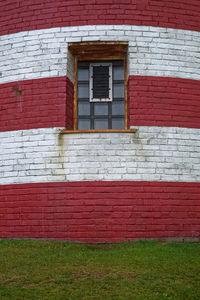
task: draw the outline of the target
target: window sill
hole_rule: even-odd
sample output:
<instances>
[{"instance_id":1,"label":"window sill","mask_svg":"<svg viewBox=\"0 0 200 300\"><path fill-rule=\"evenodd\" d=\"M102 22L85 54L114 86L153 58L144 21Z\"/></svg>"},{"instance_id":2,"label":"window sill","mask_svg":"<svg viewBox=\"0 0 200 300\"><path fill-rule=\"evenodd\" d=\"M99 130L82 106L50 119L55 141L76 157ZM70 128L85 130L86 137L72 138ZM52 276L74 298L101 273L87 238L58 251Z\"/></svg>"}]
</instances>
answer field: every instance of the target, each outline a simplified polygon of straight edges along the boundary
<instances>
[{"instance_id":1,"label":"window sill","mask_svg":"<svg viewBox=\"0 0 200 300\"><path fill-rule=\"evenodd\" d=\"M95 130L71 130L63 129L65 130L60 130L60 134L74 134L78 133L76 134L85 133L134 133L138 130L136 129L112 129L102 130L104 129L97 130L93 129Z\"/></svg>"}]
</instances>

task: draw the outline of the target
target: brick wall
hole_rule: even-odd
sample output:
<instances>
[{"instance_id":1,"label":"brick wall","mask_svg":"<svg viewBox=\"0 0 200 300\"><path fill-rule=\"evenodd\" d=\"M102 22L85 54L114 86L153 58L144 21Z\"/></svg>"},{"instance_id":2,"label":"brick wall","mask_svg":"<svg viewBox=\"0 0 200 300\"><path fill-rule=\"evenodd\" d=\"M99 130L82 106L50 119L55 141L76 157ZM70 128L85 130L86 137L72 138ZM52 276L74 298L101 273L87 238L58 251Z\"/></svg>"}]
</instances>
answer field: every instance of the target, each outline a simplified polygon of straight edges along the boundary
<instances>
[{"instance_id":1,"label":"brick wall","mask_svg":"<svg viewBox=\"0 0 200 300\"><path fill-rule=\"evenodd\" d=\"M0 131L4 131L53 127L66 127L69 129L73 129L73 85L67 77L60 77L56 78L51 78L14 82L0 85L1 100L0 111ZM200 128L199 107L200 84L198 80L179 79L177 78L138 76L129 76L128 87L128 104L129 108L128 113L130 126L164 126L194 128Z\"/></svg>"},{"instance_id":2,"label":"brick wall","mask_svg":"<svg viewBox=\"0 0 200 300\"><path fill-rule=\"evenodd\" d=\"M128 0L52 1L27 0L17 1L5 0L0 2L0 144L1 148L0 165L0 238L48 238L73 240L87 242L114 242L148 238L199 240L200 234L200 174L199 100L200 60L199 52L200 44L200 5L198 0L178 0L174 2L166 0ZM129 125L137 129L137 133L119 133L59 134L60 128L73 128L73 72L74 57L66 50L69 42L89 42L90 41L128 42L128 62L129 94L128 109Z\"/></svg>"},{"instance_id":3,"label":"brick wall","mask_svg":"<svg viewBox=\"0 0 200 300\"><path fill-rule=\"evenodd\" d=\"M0 132L1 152L0 172L2 177L0 183L3 184L12 184L65 181L114 181L118 180L124 181L129 180L138 181L185 181L196 182L200 181L200 129L196 129L169 127L142 127L138 127L137 133L96 133L74 134L59 134L59 128L49 128L4 132Z\"/></svg>"},{"instance_id":4,"label":"brick wall","mask_svg":"<svg viewBox=\"0 0 200 300\"><path fill-rule=\"evenodd\" d=\"M73 81L73 61L67 50L67 46L69 42L104 41L116 42L114 41L126 41L129 43L128 54L128 67L129 75L152 76L172 77L194 79L200 80L199 56L200 38L200 33L193 31L186 31L174 29L141 26L132 26L126 25L122 26L104 25L102 26L62 27L32 31L28 31L2 36L0 40L0 65L1 71L0 84L14 81L35 79L51 77L57 77L68 76L71 81Z\"/></svg>"},{"instance_id":5,"label":"brick wall","mask_svg":"<svg viewBox=\"0 0 200 300\"><path fill-rule=\"evenodd\" d=\"M73 116L73 85L69 79L65 77L59 77L57 78L47 78L32 80L13 82L6 84L1 84L0 87L1 100L0 107L0 131L16 130L38 128L43 128L55 126L56 127L63 127L67 126L70 130L72 128Z\"/></svg>"},{"instance_id":6,"label":"brick wall","mask_svg":"<svg viewBox=\"0 0 200 300\"><path fill-rule=\"evenodd\" d=\"M90 26L54 28L16 33L2 36L0 42L1 47L0 64L1 68L0 87L2 100L0 113L1 115L0 131L11 130L65 126L73 128L73 84L73 58L67 50L68 42L93 41L128 41L129 45L128 52L129 94L130 104L129 108L130 125L178 126L199 128L199 119L198 115L199 109L199 82L200 76L199 59L200 33L193 31L186 31L174 29L127 25L119 26L110 25L96 26ZM69 79L65 80L67 75Z\"/></svg>"},{"instance_id":7,"label":"brick wall","mask_svg":"<svg viewBox=\"0 0 200 300\"><path fill-rule=\"evenodd\" d=\"M74 113L74 86L70 80L71 79L66 78L67 83L66 88L66 102L65 100L66 106L66 121L64 126L68 129L73 129Z\"/></svg>"},{"instance_id":8,"label":"brick wall","mask_svg":"<svg viewBox=\"0 0 200 300\"><path fill-rule=\"evenodd\" d=\"M160 77L136 76L129 76L128 88L129 122L130 126L139 125L146 126L164 126L194 128L200 128L200 85L200 81L194 80L175 78Z\"/></svg>"},{"instance_id":9,"label":"brick wall","mask_svg":"<svg viewBox=\"0 0 200 300\"><path fill-rule=\"evenodd\" d=\"M157 239L170 239L178 241L188 240L199 241L200 235L200 183L194 183L144 182L118 182L71 182L16 185L0 186L0 237L3 238L48 238L86 242L116 242L150 238Z\"/></svg>"},{"instance_id":10,"label":"brick wall","mask_svg":"<svg viewBox=\"0 0 200 300\"><path fill-rule=\"evenodd\" d=\"M40 29L53 27L104 24L120 25L125 24L153 26L162 27L179 28L199 31L200 5L198 0L177 0L174 2L166 0L125 0L121 1L117 0L99 0L95 1L91 0L72 1L52 0L47 1L33 0L23 0L19 1L5 0L0 2L0 35L28 30Z\"/></svg>"}]
</instances>

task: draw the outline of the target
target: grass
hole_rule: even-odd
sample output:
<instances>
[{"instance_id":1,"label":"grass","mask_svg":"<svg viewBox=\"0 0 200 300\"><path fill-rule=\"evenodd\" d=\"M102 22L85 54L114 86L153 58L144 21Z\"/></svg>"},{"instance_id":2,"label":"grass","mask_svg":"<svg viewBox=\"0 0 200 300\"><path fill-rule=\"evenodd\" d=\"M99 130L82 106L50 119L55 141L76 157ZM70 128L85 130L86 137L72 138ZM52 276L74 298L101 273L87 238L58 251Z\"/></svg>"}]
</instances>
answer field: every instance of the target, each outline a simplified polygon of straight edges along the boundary
<instances>
[{"instance_id":1,"label":"grass","mask_svg":"<svg viewBox=\"0 0 200 300\"><path fill-rule=\"evenodd\" d=\"M151 299L155 300L170 299L200 299L200 244L194 244L186 243L182 244L172 243L142 242L137 242L118 244L101 244L97 245L79 244L52 241L48 242L29 240L0 240L0 299L42 299L55 300L59 299L68 300L114 300Z\"/></svg>"}]
</instances>

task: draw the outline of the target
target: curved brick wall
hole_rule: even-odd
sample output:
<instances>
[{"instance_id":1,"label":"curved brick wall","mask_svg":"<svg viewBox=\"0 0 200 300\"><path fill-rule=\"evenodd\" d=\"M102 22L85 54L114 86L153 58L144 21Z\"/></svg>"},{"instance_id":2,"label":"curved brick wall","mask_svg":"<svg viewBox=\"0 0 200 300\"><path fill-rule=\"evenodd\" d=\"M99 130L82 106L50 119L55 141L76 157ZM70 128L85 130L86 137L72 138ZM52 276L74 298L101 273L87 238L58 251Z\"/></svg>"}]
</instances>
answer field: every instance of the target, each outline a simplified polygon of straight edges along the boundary
<instances>
[{"instance_id":1,"label":"curved brick wall","mask_svg":"<svg viewBox=\"0 0 200 300\"><path fill-rule=\"evenodd\" d=\"M198 0L177 0L173 2L168 0L108 0L88 0L73 1L51 0L47 1L33 0L23 0L19 1L5 0L0 3L0 21L1 35L16 32L53 27L70 26L97 24L124 24L141 25L187 29L199 31L200 27L199 21L200 15L200 4Z\"/></svg>"},{"instance_id":2,"label":"curved brick wall","mask_svg":"<svg viewBox=\"0 0 200 300\"><path fill-rule=\"evenodd\" d=\"M139 180L150 181L173 181L179 182L183 181L196 182L200 181L200 129L165 127L139 126L141 127L133 127L138 129L136 133L109 133L59 134L59 128L47 128L28 130L0 132L1 148L1 161L0 171L2 174L1 184L12 184L67 181L115 181L119 180L123 181L130 180L135 181Z\"/></svg>"},{"instance_id":3,"label":"curved brick wall","mask_svg":"<svg viewBox=\"0 0 200 300\"><path fill-rule=\"evenodd\" d=\"M184 78L200 80L199 57L200 32L192 31L154 27L141 26L131 26L127 25L121 26L101 25L99 26L65 27L22 32L14 34L4 35L0 37L0 47L1 51L0 60L1 73L0 80L0 84L20 80L37 79L41 78L67 76L73 81L71 66L71 58L67 50L67 45L72 42L101 41L113 42L122 41L129 42L128 59L129 75L152 76L158 76Z\"/></svg>"},{"instance_id":4,"label":"curved brick wall","mask_svg":"<svg viewBox=\"0 0 200 300\"><path fill-rule=\"evenodd\" d=\"M47 78L22 81L17 81L5 84L0 84L1 103L0 106L0 131L16 130L38 128L59 127L66 127L72 129L73 127L73 85L67 77L53 77L51 78Z\"/></svg>"},{"instance_id":5,"label":"curved brick wall","mask_svg":"<svg viewBox=\"0 0 200 300\"><path fill-rule=\"evenodd\" d=\"M200 86L199 80L200 76L199 60L200 32L164 28L132 26L127 25L117 26L97 26L67 27L46 29L34 31L26 31L19 33L7 35L0 37L1 54L0 59L1 74L0 79L0 89L2 97L1 108L0 131L10 130L65 126L72 129L73 91L73 62L67 50L67 44L71 42L92 41L127 41L129 45L128 65L129 85L128 93L129 99L129 126L142 125L173 126L199 128L199 114L200 104L199 100Z\"/></svg>"},{"instance_id":6,"label":"curved brick wall","mask_svg":"<svg viewBox=\"0 0 200 300\"><path fill-rule=\"evenodd\" d=\"M200 59L199 51L200 45L199 1L136 0L80 1L3 1L0 5L0 92L1 96L0 111L0 238L49 238L88 242L113 242L152 238L186 240L199 240L200 236ZM89 41L128 42L127 64L128 68L128 126L137 129L136 133L131 132L119 133L82 133L61 134L60 129L73 129L74 94L73 79L74 58L68 50L68 43Z\"/></svg>"},{"instance_id":7,"label":"curved brick wall","mask_svg":"<svg viewBox=\"0 0 200 300\"><path fill-rule=\"evenodd\" d=\"M189 240L198 241L200 228L199 217L200 208L199 201L200 193L199 184L195 183L170 183L148 182L141 182L70 182L39 184L29 184L4 186L0 187L0 206L1 210L0 229L0 236L3 238L25 238L29 237L36 238L40 238L65 239L73 241L92 242L117 242L151 238L160 239L168 239L169 237L177 241Z\"/></svg>"},{"instance_id":8,"label":"curved brick wall","mask_svg":"<svg viewBox=\"0 0 200 300\"><path fill-rule=\"evenodd\" d=\"M194 80L175 78L140 76L130 76L128 88L129 94L129 125L154 126L166 126L177 127L196 128L200 128L200 81Z\"/></svg>"}]
</instances>

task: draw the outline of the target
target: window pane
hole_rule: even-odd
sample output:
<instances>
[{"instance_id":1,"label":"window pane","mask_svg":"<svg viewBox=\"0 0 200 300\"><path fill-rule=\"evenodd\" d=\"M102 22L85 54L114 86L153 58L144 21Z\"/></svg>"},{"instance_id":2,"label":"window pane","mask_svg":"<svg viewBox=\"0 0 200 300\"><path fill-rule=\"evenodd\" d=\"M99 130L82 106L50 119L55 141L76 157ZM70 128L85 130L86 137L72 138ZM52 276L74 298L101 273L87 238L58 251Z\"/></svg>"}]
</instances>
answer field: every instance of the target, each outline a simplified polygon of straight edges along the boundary
<instances>
[{"instance_id":1,"label":"window pane","mask_svg":"<svg viewBox=\"0 0 200 300\"><path fill-rule=\"evenodd\" d=\"M79 84L78 87L78 98L89 98L89 84Z\"/></svg>"},{"instance_id":2,"label":"window pane","mask_svg":"<svg viewBox=\"0 0 200 300\"><path fill-rule=\"evenodd\" d=\"M94 119L94 129L108 129L108 119Z\"/></svg>"},{"instance_id":3,"label":"window pane","mask_svg":"<svg viewBox=\"0 0 200 300\"><path fill-rule=\"evenodd\" d=\"M83 68L79 68L78 71L78 81L89 81L89 69L87 68L88 69L85 68L81 69Z\"/></svg>"},{"instance_id":4,"label":"window pane","mask_svg":"<svg viewBox=\"0 0 200 300\"><path fill-rule=\"evenodd\" d=\"M112 104L112 115L124 115L124 101L113 101Z\"/></svg>"},{"instance_id":5,"label":"window pane","mask_svg":"<svg viewBox=\"0 0 200 300\"><path fill-rule=\"evenodd\" d=\"M113 87L113 97L116 98L124 98L124 84L122 83L118 84L114 84Z\"/></svg>"},{"instance_id":6,"label":"window pane","mask_svg":"<svg viewBox=\"0 0 200 300\"><path fill-rule=\"evenodd\" d=\"M94 103L94 115L98 116L99 115L108 115L108 104L106 103Z\"/></svg>"},{"instance_id":7,"label":"window pane","mask_svg":"<svg viewBox=\"0 0 200 300\"><path fill-rule=\"evenodd\" d=\"M90 103L88 102L84 102L80 101L82 102L79 101L78 106L78 115L80 116L84 116L82 115L86 116L90 115Z\"/></svg>"},{"instance_id":8,"label":"window pane","mask_svg":"<svg viewBox=\"0 0 200 300\"><path fill-rule=\"evenodd\" d=\"M124 129L124 118L113 118L112 121L112 129Z\"/></svg>"},{"instance_id":9,"label":"window pane","mask_svg":"<svg viewBox=\"0 0 200 300\"><path fill-rule=\"evenodd\" d=\"M124 80L124 67L122 66L113 66L113 80Z\"/></svg>"},{"instance_id":10,"label":"window pane","mask_svg":"<svg viewBox=\"0 0 200 300\"><path fill-rule=\"evenodd\" d=\"M78 129L81 130L89 130L90 128L90 119L79 119L78 122Z\"/></svg>"}]
</instances>

